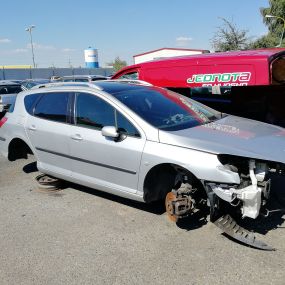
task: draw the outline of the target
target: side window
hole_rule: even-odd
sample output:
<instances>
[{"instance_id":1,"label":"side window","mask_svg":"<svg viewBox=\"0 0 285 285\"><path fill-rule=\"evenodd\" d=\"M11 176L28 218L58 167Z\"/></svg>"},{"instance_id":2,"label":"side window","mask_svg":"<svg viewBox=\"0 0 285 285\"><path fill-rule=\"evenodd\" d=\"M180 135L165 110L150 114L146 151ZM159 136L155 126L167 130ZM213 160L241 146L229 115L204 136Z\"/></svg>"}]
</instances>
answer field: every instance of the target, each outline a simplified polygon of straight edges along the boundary
<instances>
[{"instance_id":1,"label":"side window","mask_svg":"<svg viewBox=\"0 0 285 285\"><path fill-rule=\"evenodd\" d=\"M116 126L119 131L127 135L136 137L140 137L140 134L136 128L120 113L113 107L111 105L100 98L90 94L82 93L78 93L76 99L76 125L81 126L89 127L97 129L101 129L105 126Z\"/></svg>"},{"instance_id":2,"label":"side window","mask_svg":"<svg viewBox=\"0 0 285 285\"><path fill-rule=\"evenodd\" d=\"M40 99L35 108L34 113L35 116L46 119L59 122L67 122L68 110L68 105L69 93L65 92L59 92L57 93L45 93Z\"/></svg>"},{"instance_id":3,"label":"side window","mask_svg":"<svg viewBox=\"0 0 285 285\"><path fill-rule=\"evenodd\" d=\"M24 100L24 104L27 112L32 115L33 109L34 104L35 104L38 99L42 94L43 93L38 93L34 94L25 96Z\"/></svg>"},{"instance_id":4,"label":"side window","mask_svg":"<svg viewBox=\"0 0 285 285\"><path fill-rule=\"evenodd\" d=\"M117 125L118 131L127 135L136 137L140 137L140 134L138 130L134 127L132 123L127 120L121 113L117 112L116 111L117 117Z\"/></svg>"},{"instance_id":5,"label":"side window","mask_svg":"<svg viewBox=\"0 0 285 285\"><path fill-rule=\"evenodd\" d=\"M114 108L109 104L100 98L94 95L83 93L78 93L76 99L76 124L80 126L85 126L94 128L101 129L105 126L115 126L115 117Z\"/></svg>"},{"instance_id":6,"label":"side window","mask_svg":"<svg viewBox=\"0 0 285 285\"><path fill-rule=\"evenodd\" d=\"M117 79L127 79L134 80L138 80L138 72L136 71L137 72L132 72L124 74Z\"/></svg>"}]
</instances>

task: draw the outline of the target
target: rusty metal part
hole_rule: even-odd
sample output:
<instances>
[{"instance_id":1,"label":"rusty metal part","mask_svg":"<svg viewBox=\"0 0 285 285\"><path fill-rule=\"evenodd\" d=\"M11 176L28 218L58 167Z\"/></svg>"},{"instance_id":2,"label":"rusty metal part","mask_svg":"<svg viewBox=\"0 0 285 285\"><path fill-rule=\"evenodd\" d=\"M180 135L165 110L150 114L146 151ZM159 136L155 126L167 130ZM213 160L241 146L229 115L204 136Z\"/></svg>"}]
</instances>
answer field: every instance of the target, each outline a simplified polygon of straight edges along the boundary
<instances>
[{"instance_id":1,"label":"rusty metal part","mask_svg":"<svg viewBox=\"0 0 285 285\"><path fill-rule=\"evenodd\" d=\"M37 190L41 192L49 192L60 191L61 184L61 180L47 175L45 174L40 174L35 178L37 182L38 186L38 188Z\"/></svg>"},{"instance_id":2,"label":"rusty metal part","mask_svg":"<svg viewBox=\"0 0 285 285\"><path fill-rule=\"evenodd\" d=\"M176 221L180 218L186 217L190 212L192 203L191 200L190 196L187 196L177 195L177 192L169 192L166 196L165 200L165 204L166 210L168 217L171 221L178 222Z\"/></svg>"},{"instance_id":3,"label":"rusty metal part","mask_svg":"<svg viewBox=\"0 0 285 285\"><path fill-rule=\"evenodd\" d=\"M176 199L176 195L172 192L170 192L166 195L165 202L166 212L168 217L170 221L175 222L177 222L178 218L175 214L174 216L173 207L173 201L174 203Z\"/></svg>"},{"instance_id":4,"label":"rusty metal part","mask_svg":"<svg viewBox=\"0 0 285 285\"><path fill-rule=\"evenodd\" d=\"M265 243L261 241L256 239L255 235L237 224L235 220L229 215L228 214L221 217L214 222L214 224L218 227L227 235L240 242L255 248L261 249L263 250L274 251L275 249Z\"/></svg>"}]
</instances>

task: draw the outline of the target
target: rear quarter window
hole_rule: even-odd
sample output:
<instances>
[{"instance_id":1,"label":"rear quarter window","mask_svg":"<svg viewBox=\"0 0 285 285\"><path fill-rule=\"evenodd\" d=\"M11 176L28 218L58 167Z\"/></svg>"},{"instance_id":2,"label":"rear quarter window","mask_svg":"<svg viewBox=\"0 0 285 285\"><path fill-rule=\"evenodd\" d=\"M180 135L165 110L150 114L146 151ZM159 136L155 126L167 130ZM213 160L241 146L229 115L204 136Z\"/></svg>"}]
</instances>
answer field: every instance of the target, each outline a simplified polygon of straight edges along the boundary
<instances>
[{"instance_id":1,"label":"rear quarter window","mask_svg":"<svg viewBox=\"0 0 285 285\"><path fill-rule=\"evenodd\" d=\"M25 108L28 113L32 115L33 111L33 108L35 104L42 94L40 93L35 94L29 95L24 98L24 102Z\"/></svg>"}]
</instances>

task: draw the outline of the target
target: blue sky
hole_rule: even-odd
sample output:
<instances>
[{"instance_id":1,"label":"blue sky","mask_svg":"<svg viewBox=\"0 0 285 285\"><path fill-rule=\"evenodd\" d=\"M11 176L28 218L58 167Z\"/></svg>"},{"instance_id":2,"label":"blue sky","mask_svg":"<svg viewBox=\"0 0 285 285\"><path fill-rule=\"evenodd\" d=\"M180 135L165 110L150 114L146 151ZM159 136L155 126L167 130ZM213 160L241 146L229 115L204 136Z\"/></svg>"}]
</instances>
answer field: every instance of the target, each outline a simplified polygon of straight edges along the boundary
<instances>
[{"instance_id":1,"label":"blue sky","mask_svg":"<svg viewBox=\"0 0 285 285\"><path fill-rule=\"evenodd\" d=\"M46 67L50 66L65 67L70 63L74 66L84 66L84 49L90 46L98 48L100 65L104 66L118 56L129 64L133 63L132 55L164 47L175 47L201 49L212 49L210 42L218 26L222 23L219 16L233 21L240 29L248 29L249 33L253 38L261 36L267 32L259 11L259 7L268 7L268 0L158 0L87 0L81 1L51 0L47 1L33 0L1 0L0 33L0 65L32 64L31 49L29 43L29 34L24 29L32 24L37 27L33 30L33 39L35 47L35 60L38 67Z\"/></svg>"}]
</instances>

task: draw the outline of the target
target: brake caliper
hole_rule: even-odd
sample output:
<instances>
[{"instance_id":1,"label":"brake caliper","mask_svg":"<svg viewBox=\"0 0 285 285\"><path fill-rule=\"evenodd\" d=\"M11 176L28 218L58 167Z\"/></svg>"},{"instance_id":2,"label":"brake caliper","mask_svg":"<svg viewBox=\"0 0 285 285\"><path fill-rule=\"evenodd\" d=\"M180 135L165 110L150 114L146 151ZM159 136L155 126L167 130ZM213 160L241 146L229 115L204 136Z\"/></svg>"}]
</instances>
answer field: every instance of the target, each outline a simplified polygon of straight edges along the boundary
<instances>
[{"instance_id":1,"label":"brake caliper","mask_svg":"<svg viewBox=\"0 0 285 285\"><path fill-rule=\"evenodd\" d=\"M191 199L191 195L190 195L193 190L191 185L188 183L183 183L180 187L179 189L175 190L174 189L166 195L165 201L166 211L168 216L171 221L177 222L178 219L181 218L187 217L190 213L194 205L194 201Z\"/></svg>"}]
</instances>

